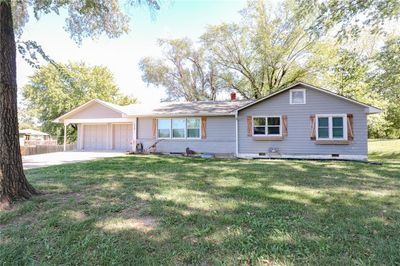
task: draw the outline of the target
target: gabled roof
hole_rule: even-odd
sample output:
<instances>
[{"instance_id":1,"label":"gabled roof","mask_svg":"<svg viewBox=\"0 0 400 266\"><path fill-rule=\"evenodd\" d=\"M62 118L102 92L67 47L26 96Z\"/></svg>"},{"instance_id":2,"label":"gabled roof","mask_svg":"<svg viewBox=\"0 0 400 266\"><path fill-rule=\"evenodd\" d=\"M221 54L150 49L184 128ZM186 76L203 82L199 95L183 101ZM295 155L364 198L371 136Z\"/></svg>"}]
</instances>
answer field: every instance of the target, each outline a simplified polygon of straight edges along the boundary
<instances>
[{"instance_id":1,"label":"gabled roof","mask_svg":"<svg viewBox=\"0 0 400 266\"><path fill-rule=\"evenodd\" d=\"M382 112L382 110L373 106L368 105L360 102L335 93L325 89L320 88L304 82L298 82L285 88L281 90L264 97L261 98L257 100L253 101L246 105L238 108L235 112L238 112L249 107L273 97L297 86L301 86L317 90L322 92L342 99L353 103L364 107L368 108L368 114L378 113Z\"/></svg>"},{"instance_id":2,"label":"gabled roof","mask_svg":"<svg viewBox=\"0 0 400 266\"><path fill-rule=\"evenodd\" d=\"M257 100L218 101L177 102L166 102L153 105L149 104L134 104L122 106L103 101L98 99L94 99L78 107L54 120L57 123L61 122L68 117L84 109L92 104L97 103L102 105L114 111L121 113L123 117L170 116L168 117L191 116L220 116L233 115L238 112L253 105L266 100L295 87L300 85L304 87L317 90L364 107L369 109L367 113L378 113L382 111L379 108L373 107L357 101L318 87L303 82L299 82L279 91Z\"/></svg>"},{"instance_id":3,"label":"gabled roof","mask_svg":"<svg viewBox=\"0 0 400 266\"><path fill-rule=\"evenodd\" d=\"M124 115L127 115L122 111L123 107L122 109L123 106L121 106L107 102L103 101L99 99L93 99L81 105L68 112L61 116L55 119L53 122L59 123L63 120L69 116L78 112L93 104L94 103L98 103L110 109L120 113Z\"/></svg>"}]
</instances>

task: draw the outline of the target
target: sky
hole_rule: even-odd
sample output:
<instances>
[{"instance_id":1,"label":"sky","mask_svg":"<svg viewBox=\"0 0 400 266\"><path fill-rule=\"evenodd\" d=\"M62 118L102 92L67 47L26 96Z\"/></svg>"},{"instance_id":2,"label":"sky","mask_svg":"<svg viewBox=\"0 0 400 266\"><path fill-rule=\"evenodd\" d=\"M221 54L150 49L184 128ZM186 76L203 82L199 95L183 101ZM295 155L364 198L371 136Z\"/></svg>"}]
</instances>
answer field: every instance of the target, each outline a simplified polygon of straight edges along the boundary
<instances>
[{"instance_id":1,"label":"sky","mask_svg":"<svg viewBox=\"0 0 400 266\"><path fill-rule=\"evenodd\" d=\"M214 25L223 22L240 21L239 11L246 6L246 0L177 0L173 1L163 0L161 4L161 10L152 15L146 7L135 7L128 10L131 17L131 32L115 40L105 37L101 37L97 40L85 39L80 46L70 39L69 34L63 30L65 19L62 15L50 14L44 15L38 22L33 16L25 27L21 39L36 41L53 60L64 63L71 62L84 62L90 65L102 65L108 67L113 74L116 83L124 94L134 96L142 103L155 103L166 97L164 89L146 85L141 78L142 73L138 65L140 59L146 56L160 56L161 52L157 44L157 38L173 38L188 37L195 40L203 33L208 25ZM29 78L35 71L18 54L17 61L17 81L20 88L29 82Z\"/></svg>"}]
</instances>

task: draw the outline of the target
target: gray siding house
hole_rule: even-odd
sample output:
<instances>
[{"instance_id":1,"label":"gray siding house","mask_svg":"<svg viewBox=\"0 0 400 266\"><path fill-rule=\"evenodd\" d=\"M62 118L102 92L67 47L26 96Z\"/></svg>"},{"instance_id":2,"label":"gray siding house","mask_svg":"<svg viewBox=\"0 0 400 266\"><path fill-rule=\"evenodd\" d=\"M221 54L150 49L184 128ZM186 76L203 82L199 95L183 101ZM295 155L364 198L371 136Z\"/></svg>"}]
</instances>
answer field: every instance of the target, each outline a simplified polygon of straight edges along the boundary
<instances>
[{"instance_id":1,"label":"gray siding house","mask_svg":"<svg viewBox=\"0 0 400 266\"><path fill-rule=\"evenodd\" d=\"M367 160L367 114L380 113L379 109L304 83L298 83L261 99L250 101L233 100L229 101L213 101L162 103L156 106L137 104L121 106L94 99L59 117L55 122L63 123L66 128L69 124L78 124L78 137L77 146L79 150L109 150L134 151L141 146L147 151L166 153L184 153L187 148L198 153L210 153L230 155L243 158L299 158L322 159L344 159Z\"/></svg>"}]
</instances>

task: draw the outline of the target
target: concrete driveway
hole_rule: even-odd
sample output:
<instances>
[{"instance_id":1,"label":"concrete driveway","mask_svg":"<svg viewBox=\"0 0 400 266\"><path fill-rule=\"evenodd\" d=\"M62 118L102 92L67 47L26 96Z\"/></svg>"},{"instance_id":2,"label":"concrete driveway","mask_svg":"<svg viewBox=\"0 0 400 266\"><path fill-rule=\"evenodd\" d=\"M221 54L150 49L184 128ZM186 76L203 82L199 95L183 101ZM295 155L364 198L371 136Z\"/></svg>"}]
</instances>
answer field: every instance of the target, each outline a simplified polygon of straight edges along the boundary
<instances>
[{"instance_id":1,"label":"concrete driveway","mask_svg":"<svg viewBox=\"0 0 400 266\"><path fill-rule=\"evenodd\" d=\"M126 154L122 152L83 152L72 151L68 152L61 152L41 154L25 156L22 157L23 165L24 169L28 169L44 167L55 165L59 165L63 164L74 163L84 161L92 160L100 158L106 158L119 156L123 156Z\"/></svg>"}]
</instances>

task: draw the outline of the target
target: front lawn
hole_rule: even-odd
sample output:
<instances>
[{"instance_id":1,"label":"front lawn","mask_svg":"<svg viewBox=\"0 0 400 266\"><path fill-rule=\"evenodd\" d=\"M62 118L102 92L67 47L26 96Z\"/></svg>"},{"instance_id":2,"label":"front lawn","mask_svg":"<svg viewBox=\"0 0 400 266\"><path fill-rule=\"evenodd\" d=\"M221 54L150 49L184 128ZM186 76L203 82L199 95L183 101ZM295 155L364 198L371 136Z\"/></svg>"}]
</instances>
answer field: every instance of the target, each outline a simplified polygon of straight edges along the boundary
<instances>
[{"instance_id":1,"label":"front lawn","mask_svg":"<svg viewBox=\"0 0 400 266\"><path fill-rule=\"evenodd\" d=\"M391 265L400 263L400 141L370 141L371 160L385 162L381 166L354 162L265 160L214 160L157 156L131 156L29 170L27 176L34 186L47 193L30 201L18 203L13 210L0 212L0 264L76 264L114 265L175 264L297 264L331 265L368 264Z\"/></svg>"}]
</instances>

